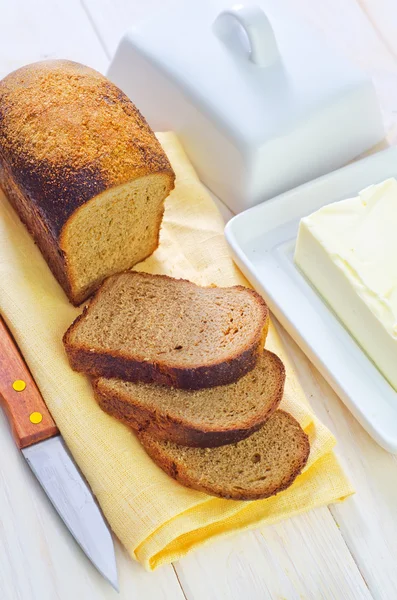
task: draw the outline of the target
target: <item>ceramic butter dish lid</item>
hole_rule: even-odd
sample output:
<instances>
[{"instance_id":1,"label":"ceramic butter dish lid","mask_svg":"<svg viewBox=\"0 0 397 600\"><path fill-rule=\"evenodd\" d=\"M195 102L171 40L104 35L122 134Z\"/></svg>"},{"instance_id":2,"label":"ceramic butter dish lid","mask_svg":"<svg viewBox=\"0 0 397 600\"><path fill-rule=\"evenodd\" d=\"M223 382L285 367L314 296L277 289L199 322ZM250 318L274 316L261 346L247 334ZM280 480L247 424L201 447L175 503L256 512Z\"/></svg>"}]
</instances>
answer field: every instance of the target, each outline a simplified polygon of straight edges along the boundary
<instances>
[{"instance_id":1,"label":"ceramic butter dish lid","mask_svg":"<svg viewBox=\"0 0 397 600\"><path fill-rule=\"evenodd\" d=\"M200 2L182 2L128 31L122 39L109 69L108 76L125 91L142 112L154 130L174 129L180 138L202 181L232 209L237 212L339 167L380 141L384 135L381 117L373 84L369 78L324 44L320 37L292 13L291 6L282 0L262 1L255 5L228 6L224 0L200 0Z\"/></svg>"}]
</instances>

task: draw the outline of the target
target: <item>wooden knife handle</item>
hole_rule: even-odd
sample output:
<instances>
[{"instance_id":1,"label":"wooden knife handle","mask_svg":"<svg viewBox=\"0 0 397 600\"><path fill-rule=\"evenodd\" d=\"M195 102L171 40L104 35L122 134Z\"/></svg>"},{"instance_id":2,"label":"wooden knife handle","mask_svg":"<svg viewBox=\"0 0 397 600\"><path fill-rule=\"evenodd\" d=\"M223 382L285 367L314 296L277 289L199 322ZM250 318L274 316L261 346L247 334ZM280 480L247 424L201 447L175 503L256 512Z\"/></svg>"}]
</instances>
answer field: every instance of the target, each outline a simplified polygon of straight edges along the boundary
<instances>
[{"instance_id":1,"label":"wooden knife handle","mask_svg":"<svg viewBox=\"0 0 397 600\"><path fill-rule=\"evenodd\" d=\"M54 436L59 433L54 421L16 345L2 318L0 316L0 401L8 417L16 443L20 449Z\"/></svg>"}]
</instances>

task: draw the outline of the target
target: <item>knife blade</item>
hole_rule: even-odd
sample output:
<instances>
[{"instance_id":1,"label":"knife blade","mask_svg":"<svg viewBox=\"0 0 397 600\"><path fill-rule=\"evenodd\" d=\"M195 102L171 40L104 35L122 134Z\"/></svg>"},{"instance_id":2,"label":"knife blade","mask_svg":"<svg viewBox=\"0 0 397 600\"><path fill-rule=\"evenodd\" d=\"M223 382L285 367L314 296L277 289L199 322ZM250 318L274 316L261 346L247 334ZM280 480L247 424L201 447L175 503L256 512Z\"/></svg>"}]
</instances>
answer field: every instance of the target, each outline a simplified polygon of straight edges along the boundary
<instances>
[{"instance_id":1,"label":"knife blade","mask_svg":"<svg viewBox=\"0 0 397 600\"><path fill-rule=\"evenodd\" d=\"M0 399L12 428L14 439L36 477L60 516L79 545L103 577L118 591L118 575L113 542L109 529L88 485L67 449L65 444L31 374L2 318L0 316Z\"/></svg>"}]
</instances>

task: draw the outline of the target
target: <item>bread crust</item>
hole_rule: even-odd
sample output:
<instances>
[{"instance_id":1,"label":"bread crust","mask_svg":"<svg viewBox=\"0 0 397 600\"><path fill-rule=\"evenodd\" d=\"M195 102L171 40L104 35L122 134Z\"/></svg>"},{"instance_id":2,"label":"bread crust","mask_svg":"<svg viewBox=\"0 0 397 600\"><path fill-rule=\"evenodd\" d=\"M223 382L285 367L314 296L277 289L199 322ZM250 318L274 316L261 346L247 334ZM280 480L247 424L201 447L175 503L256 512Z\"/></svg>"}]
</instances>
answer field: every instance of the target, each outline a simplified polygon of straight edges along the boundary
<instances>
[{"instance_id":1,"label":"bread crust","mask_svg":"<svg viewBox=\"0 0 397 600\"><path fill-rule=\"evenodd\" d=\"M252 415L247 421L240 420L238 426L225 428L212 423L205 424L200 428L191 424L187 419L174 417L159 409L151 410L136 403L132 403L130 397L128 402L124 399L122 394L113 394L103 388L99 380L93 380L93 386L96 400L103 410L133 429L146 433L154 438L170 441L180 445L195 447L215 447L237 442L249 436L260 428L279 406L283 395L285 379L285 369L281 360L274 354L265 350L279 366L279 382L271 404L266 404L256 415Z\"/></svg>"},{"instance_id":2,"label":"bread crust","mask_svg":"<svg viewBox=\"0 0 397 600\"><path fill-rule=\"evenodd\" d=\"M71 338L75 328L98 299L101 292L101 287L92 298L90 302L67 330L63 338L64 345L69 358L70 365L74 370L85 373L93 377L118 378L133 382L155 383L161 385L185 389L199 389L229 384L235 381L253 369L263 349L269 326L269 313L266 303L258 293L238 284L234 289L244 290L252 295L260 308L261 314L261 327L258 327L252 339L247 340L246 346L241 353L229 356L228 359L206 365L199 365L189 368L183 368L164 362L153 362L137 360L129 356L124 356L120 353L102 352L97 351L83 345L76 346L72 343ZM160 278L173 279L165 275L155 275ZM154 277L150 274L138 273L142 276ZM182 279L179 281L186 281L194 287L194 283Z\"/></svg>"},{"instance_id":3,"label":"bread crust","mask_svg":"<svg viewBox=\"0 0 397 600\"><path fill-rule=\"evenodd\" d=\"M223 489L221 485L208 486L201 480L192 479L183 464L176 464L166 453L162 453L153 439L145 432L139 432L137 435L145 450L155 463L171 477L183 485L187 487L201 491L211 495L227 499L241 500L245 501L263 499L273 496L290 487L296 478L301 472L306 464L310 453L310 445L308 437L294 417L288 413L280 409L276 411L287 415L290 421L299 431L301 438L301 442L304 447L302 457L298 465L281 484L274 488L268 489L264 483L262 488L259 484L255 491L251 490L239 491L234 490L233 493L228 493Z\"/></svg>"},{"instance_id":4,"label":"bread crust","mask_svg":"<svg viewBox=\"0 0 397 600\"><path fill-rule=\"evenodd\" d=\"M39 218L33 206L15 183L11 173L5 162L1 160L1 149L0 152L0 185L12 206L17 213L38 246L53 274L60 284L71 302L76 305L80 303L79 298L75 298L72 293L71 283L67 276L67 271L66 258L57 241L46 228L45 223Z\"/></svg>"},{"instance_id":5,"label":"bread crust","mask_svg":"<svg viewBox=\"0 0 397 600\"><path fill-rule=\"evenodd\" d=\"M101 74L92 69L71 61L55 60L36 63L17 70L0 81L0 185L34 238L54 274L74 305L81 303L85 298L72 295L73 283L68 276L67 250L64 246L62 234L69 221L81 207L102 192L151 174L164 174L169 182L164 197L173 189L175 176L168 160L157 139L140 113L123 92Z\"/></svg>"}]
</instances>

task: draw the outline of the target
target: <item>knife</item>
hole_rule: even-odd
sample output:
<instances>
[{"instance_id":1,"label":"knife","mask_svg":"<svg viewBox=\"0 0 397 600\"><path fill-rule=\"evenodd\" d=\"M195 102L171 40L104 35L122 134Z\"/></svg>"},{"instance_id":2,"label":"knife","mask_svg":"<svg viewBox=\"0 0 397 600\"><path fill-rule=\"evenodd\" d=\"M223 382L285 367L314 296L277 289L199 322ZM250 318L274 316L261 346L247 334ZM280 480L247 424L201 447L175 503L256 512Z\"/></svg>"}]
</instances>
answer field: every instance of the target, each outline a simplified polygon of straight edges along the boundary
<instances>
[{"instance_id":1,"label":"knife","mask_svg":"<svg viewBox=\"0 0 397 600\"><path fill-rule=\"evenodd\" d=\"M80 472L68 451L53 419L10 333L0 316L0 400L10 423L15 441L50 500L79 545L103 577L118 591L117 569L113 541L108 527L87 483Z\"/></svg>"}]
</instances>

